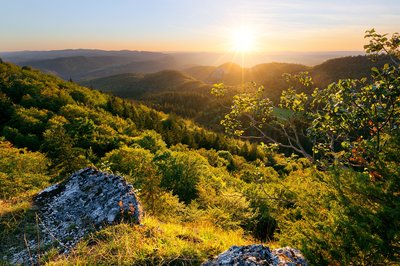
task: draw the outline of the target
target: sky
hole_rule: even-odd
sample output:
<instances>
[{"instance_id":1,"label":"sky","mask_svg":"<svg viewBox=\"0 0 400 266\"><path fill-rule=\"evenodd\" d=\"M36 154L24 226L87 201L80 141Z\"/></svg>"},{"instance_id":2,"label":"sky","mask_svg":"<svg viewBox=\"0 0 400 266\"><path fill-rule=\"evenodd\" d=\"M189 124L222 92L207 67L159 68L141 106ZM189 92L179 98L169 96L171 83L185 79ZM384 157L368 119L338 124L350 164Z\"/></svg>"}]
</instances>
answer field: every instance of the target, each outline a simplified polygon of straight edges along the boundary
<instances>
[{"instance_id":1,"label":"sky","mask_svg":"<svg viewBox=\"0 0 400 266\"><path fill-rule=\"evenodd\" d=\"M221 52L235 49L243 44L237 43L239 38L252 40L245 44L247 50L256 51L361 51L366 42L363 38L365 30L373 28L382 33L391 33L400 31L400 0L215 0L0 0L0 51L73 49L82 48L113 50L183 51Z\"/></svg>"}]
</instances>

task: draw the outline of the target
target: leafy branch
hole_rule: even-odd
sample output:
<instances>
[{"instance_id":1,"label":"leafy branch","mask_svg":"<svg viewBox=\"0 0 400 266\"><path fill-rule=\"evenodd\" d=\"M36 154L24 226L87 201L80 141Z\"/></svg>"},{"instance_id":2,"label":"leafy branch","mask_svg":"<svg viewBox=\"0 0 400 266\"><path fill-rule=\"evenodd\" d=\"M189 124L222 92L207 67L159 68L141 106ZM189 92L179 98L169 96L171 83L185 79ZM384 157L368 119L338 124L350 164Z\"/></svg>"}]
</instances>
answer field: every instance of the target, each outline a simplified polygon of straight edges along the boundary
<instances>
[{"instance_id":1,"label":"leafy branch","mask_svg":"<svg viewBox=\"0 0 400 266\"><path fill-rule=\"evenodd\" d=\"M232 104L221 123L225 128L225 132L240 138L253 139L277 145L282 148L290 149L312 162L325 163L343 163L364 168L380 153L385 142L385 136L400 128L399 121L394 117L400 114L400 79L399 56L400 38L398 33L394 33L390 38L385 34L379 34L373 29L366 32L365 36L370 42L364 47L367 53L376 56L382 54L389 55L393 65L386 64L382 69L372 68L369 84L366 78L358 79L344 79L331 84L325 89L314 88L312 95L297 92L313 86L313 81L306 71L295 75L283 74L290 87L282 93L278 107L292 111L290 118L278 117L274 112L277 108L271 100L265 96L264 87L252 84L254 92L241 94L234 96ZM225 86L221 83L215 85L211 92L216 96L221 97L226 91Z\"/></svg>"}]
</instances>

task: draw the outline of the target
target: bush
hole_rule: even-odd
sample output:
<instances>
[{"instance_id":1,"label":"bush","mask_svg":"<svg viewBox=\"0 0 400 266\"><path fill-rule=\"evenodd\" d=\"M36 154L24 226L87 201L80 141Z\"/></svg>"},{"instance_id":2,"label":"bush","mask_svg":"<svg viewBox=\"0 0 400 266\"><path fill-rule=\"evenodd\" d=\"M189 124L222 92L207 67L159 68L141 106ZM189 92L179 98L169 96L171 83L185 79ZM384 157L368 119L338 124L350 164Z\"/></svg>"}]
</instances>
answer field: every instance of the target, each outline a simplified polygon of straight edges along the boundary
<instances>
[{"instance_id":1,"label":"bush","mask_svg":"<svg viewBox=\"0 0 400 266\"><path fill-rule=\"evenodd\" d=\"M372 181L370 174L357 172L350 169L334 169L328 172L322 173L312 169L298 170L289 175L284 182L286 187L291 193L290 198L294 203L291 208L282 208L277 211L274 216L278 221L280 231L278 236L281 245L289 245L301 248L305 255L311 263L318 265L330 265L334 264L351 265L372 265L384 263L390 264L400 259L398 243L399 238L400 202L398 195L399 173L400 169L397 164L397 173L391 176L386 176L381 180Z\"/></svg>"},{"instance_id":2,"label":"bush","mask_svg":"<svg viewBox=\"0 0 400 266\"><path fill-rule=\"evenodd\" d=\"M160 154L155 158L155 162L158 167L160 174L162 178L161 182L161 186L168 190L172 190L173 194L178 196L180 200L188 204L190 202L198 197L197 185L202 177L208 173L208 167L210 167L206 159L194 151L188 152L167 152Z\"/></svg>"},{"instance_id":3,"label":"bush","mask_svg":"<svg viewBox=\"0 0 400 266\"><path fill-rule=\"evenodd\" d=\"M0 199L7 199L21 195L18 194L33 190L41 189L49 185L50 176L46 175L49 161L44 155L38 152L30 152L25 149L19 149L12 146L11 143L4 141L0 141Z\"/></svg>"}]
</instances>

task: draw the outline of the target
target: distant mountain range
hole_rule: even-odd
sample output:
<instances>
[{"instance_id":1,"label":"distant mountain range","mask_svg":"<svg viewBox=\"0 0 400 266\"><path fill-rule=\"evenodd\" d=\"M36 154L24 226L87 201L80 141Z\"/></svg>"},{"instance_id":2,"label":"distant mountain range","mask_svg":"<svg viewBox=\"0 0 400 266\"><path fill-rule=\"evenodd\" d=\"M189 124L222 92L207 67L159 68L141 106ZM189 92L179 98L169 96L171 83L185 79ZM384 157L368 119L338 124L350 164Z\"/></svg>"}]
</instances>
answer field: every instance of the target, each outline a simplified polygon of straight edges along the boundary
<instances>
[{"instance_id":1,"label":"distant mountain range","mask_svg":"<svg viewBox=\"0 0 400 266\"><path fill-rule=\"evenodd\" d=\"M309 65L319 64L328 59L337 57L362 54L362 52L325 52L303 53L285 52L260 54L252 56L247 56L244 61L238 56L232 53L225 53L195 52L191 53L183 52L168 53L141 51L127 51L129 50L115 51L94 50L86 49L71 49L69 50L38 51L4 52L0 53L0 58L7 61L23 66L27 65L38 69L42 71L56 75L64 79L72 79L75 81L82 81L114 75L128 73L150 73L168 69L178 70L182 71L191 67L202 66L211 66L216 67L227 62L231 62L243 64L249 66L267 62L282 62Z\"/></svg>"}]
</instances>

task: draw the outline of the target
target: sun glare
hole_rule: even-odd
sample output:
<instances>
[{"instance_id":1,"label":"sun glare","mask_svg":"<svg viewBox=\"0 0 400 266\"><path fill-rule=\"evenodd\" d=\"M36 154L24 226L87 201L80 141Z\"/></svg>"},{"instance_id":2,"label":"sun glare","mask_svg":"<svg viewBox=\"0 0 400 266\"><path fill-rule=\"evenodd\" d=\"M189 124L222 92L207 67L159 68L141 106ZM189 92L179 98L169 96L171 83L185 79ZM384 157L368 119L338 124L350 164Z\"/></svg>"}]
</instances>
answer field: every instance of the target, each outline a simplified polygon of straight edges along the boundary
<instances>
[{"instance_id":1,"label":"sun glare","mask_svg":"<svg viewBox=\"0 0 400 266\"><path fill-rule=\"evenodd\" d=\"M232 45L234 50L239 52L246 53L251 52L255 50L255 37L253 33L249 30L244 28L239 29L233 33L232 40Z\"/></svg>"}]
</instances>

